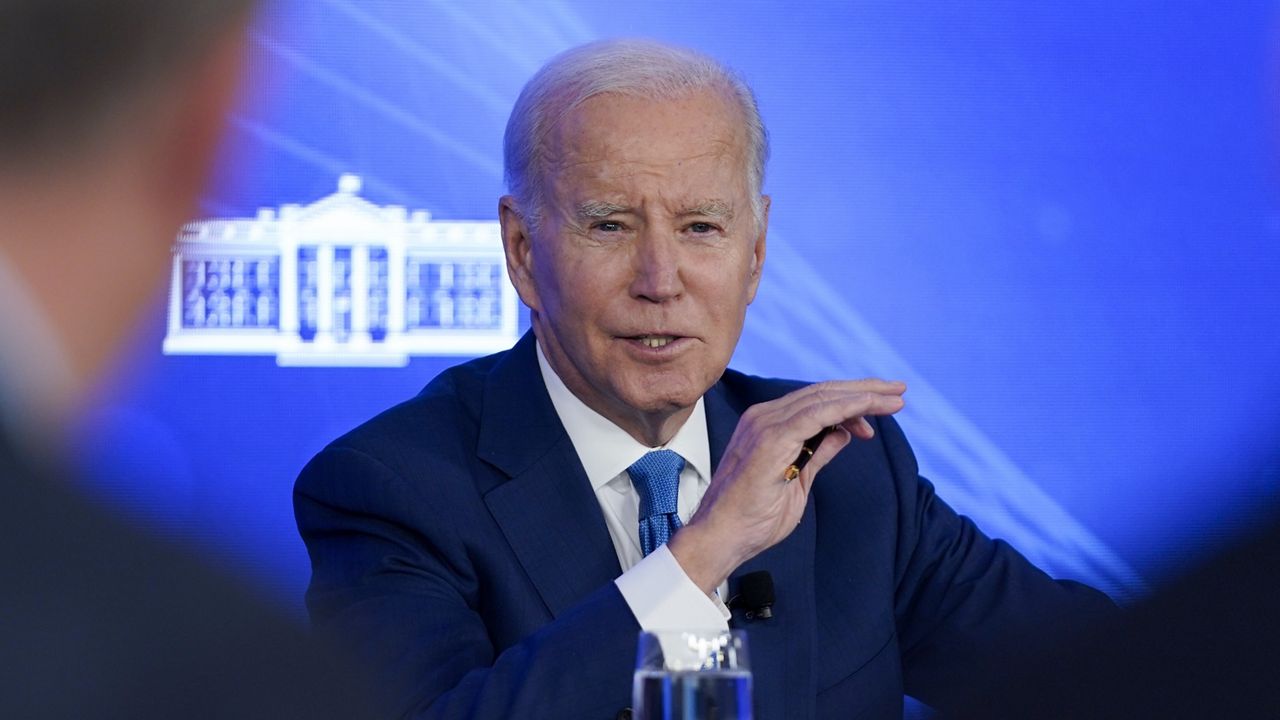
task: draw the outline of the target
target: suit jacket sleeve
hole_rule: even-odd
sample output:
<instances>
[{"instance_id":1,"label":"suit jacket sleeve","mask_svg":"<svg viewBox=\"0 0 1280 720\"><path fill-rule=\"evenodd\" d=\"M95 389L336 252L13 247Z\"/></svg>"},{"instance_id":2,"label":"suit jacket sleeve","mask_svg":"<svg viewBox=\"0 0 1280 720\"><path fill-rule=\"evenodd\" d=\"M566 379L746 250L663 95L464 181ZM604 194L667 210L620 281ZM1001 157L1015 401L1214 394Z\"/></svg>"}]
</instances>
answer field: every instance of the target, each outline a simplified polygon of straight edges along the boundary
<instances>
[{"instance_id":1,"label":"suit jacket sleeve","mask_svg":"<svg viewBox=\"0 0 1280 720\"><path fill-rule=\"evenodd\" d=\"M516 643L500 647L492 617L529 616L529 609L486 607L495 595L482 586L487 572L465 527L466 518L441 497L427 497L422 485L412 485L380 459L357 448L334 445L323 451L304 469L295 487L295 510L299 529L311 555L313 574L307 602L316 625L387 682L392 705L413 718L611 717L627 703L638 625L614 584L608 583L553 620L538 616L527 623L533 630Z\"/></svg>"},{"instance_id":2,"label":"suit jacket sleeve","mask_svg":"<svg viewBox=\"0 0 1280 720\"><path fill-rule=\"evenodd\" d=\"M897 423L885 418L878 425L899 496L897 553L895 559L895 619L898 628L906 692L940 709L954 708L978 687L999 681L1000 676L1012 674L1039 649L1115 615L1117 608L1104 594L1074 581L1055 581L1003 541L989 539L967 518L959 515L935 494L931 483L919 476L915 459Z\"/></svg>"}]
</instances>

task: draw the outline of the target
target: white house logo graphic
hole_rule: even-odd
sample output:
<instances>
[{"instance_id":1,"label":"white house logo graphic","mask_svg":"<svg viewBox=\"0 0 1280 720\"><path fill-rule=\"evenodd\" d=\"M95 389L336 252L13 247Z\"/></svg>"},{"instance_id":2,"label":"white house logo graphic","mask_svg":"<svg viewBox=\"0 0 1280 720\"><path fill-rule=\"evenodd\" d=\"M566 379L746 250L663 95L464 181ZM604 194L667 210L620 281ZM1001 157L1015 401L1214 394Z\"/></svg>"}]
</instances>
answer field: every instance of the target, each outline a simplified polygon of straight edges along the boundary
<instances>
[{"instance_id":1,"label":"white house logo graphic","mask_svg":"<svg viewBox=\"0 0 1280 720\"><path fill-rule=\"evenodd\" d=\"M480 355L508 348L517 338L517 295L507 279L498 222L432 221L427 211L375 205L360 197L361 181L356 175L342 175L337 192L305 207L291 204L259 210L257 218L203 220L184 225L174 246L167 335L164 341L165 354L271 354L280 365L395 366L405 365L411 355Z\"/></svg>"}]
</instances>

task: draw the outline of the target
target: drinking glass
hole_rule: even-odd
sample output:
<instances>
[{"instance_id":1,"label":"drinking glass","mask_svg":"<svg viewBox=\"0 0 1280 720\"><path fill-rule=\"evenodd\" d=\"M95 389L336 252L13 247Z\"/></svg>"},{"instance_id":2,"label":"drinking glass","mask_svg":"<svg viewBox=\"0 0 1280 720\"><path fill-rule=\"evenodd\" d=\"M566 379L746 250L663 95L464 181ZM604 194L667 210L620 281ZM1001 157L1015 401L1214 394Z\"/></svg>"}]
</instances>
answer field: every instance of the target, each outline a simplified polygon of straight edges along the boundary
<instances>
[{"instance_id":1,"label":"drinking glass","mask_svg":"<svg viewBox=\"0 0 1280 720\"><path fill-rule=\"evenodd\" d=\"M635 720L752 720L752 681L746 635L742 630L718 631L682 630L682 631L640 632L633 686L633 712Z\"/></svg>"}]
</instances>

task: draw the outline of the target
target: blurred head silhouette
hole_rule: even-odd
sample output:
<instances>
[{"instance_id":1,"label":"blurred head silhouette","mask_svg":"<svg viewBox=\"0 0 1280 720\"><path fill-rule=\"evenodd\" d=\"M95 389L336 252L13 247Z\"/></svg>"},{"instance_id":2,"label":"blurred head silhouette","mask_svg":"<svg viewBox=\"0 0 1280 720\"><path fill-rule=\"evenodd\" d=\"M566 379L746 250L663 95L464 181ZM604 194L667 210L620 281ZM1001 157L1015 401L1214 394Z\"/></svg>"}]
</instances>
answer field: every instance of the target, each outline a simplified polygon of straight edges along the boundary
<instances>
[{"instance_id":1,"label":"blurred head silhouette","mask_svg":"<svg viewBox=\"0 0 1280 720\"><path fill-rule=\"evenodd\" d=\"M7 308L0 316L7 337L23 339L0 351L0 367L10 378L0 397L35 408L46 423L59 423L75 408L163 277L170 243L180 224L192 214L212 164L226 114L236 96L251 0L0 0L0 171L0 295Z\"/></svg>"}]
</instances>

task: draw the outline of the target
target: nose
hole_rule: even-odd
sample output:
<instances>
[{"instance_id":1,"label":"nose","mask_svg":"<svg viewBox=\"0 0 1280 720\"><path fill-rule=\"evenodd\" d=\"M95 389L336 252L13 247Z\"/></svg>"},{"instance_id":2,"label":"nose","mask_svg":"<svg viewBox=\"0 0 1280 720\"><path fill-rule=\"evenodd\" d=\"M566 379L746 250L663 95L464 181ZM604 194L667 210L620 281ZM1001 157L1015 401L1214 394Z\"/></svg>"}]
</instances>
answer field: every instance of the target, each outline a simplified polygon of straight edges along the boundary
<instances>
[{"instance_id":1,"label":"nose","mask_svg":"<svg viewBox=\"0 0 1280 720\"><path fill-rule=\"evenodd\" d=\"M633 259L634 274L630 290L632 297L656 303L666 302L678 298L683 292L679 240L669 234L650 230L641 234L637 239Z\"/></svg>"}]
</instances>

